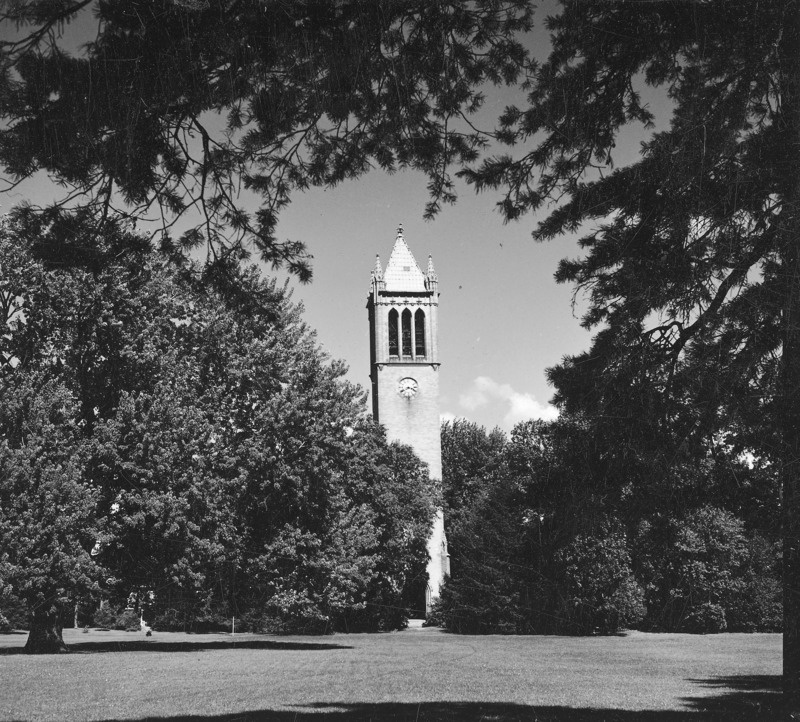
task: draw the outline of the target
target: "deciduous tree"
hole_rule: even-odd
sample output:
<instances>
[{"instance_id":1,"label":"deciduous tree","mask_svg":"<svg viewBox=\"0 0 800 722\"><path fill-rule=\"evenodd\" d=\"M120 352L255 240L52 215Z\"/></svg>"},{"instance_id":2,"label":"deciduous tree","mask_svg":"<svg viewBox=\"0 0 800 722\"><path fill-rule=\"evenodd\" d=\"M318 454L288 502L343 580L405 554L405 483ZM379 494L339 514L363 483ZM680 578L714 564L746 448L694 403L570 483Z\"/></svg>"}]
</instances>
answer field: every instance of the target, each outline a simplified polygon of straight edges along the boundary
<instances>
[{"instance_id":1,"label":"deciduous tree","mask_svg":"<svg viewBox=\"0 0 800 722\"><path fill-rule=\"evenodd\" d=\"M23 214L19 223L7 220L0 235L0 268L8 332L0 339L2 507L0 522L1 578L32 610L31 651L62 648L58 610L75 597L102 594L124 603L130 591L154 591L156 608L177 608L186 616L255 610L282 616L296 627L333 628L349 615L365 628L396 627L404 618L396 608L411 569L425 564L425 542L438 496L427 480L427 470L407 447L392 448L366 415L364 391L344 380L345 366L326 357L285 290L257 272L230 265L215 284L203 283L200 269L155 254L141 237L115 219L105 220L102 235L82 235L83 259L64 253L62 222L42 227L39 217Z\"/></svg>"},{"instance_id":2,"label":"deciduous tree","mask_svg":"<svg viewBox=\"0 0 800 722\"><path fill-rule=\"evenodd\" d=\"M0 568L0 592L5 586L27 603L32 626L25 651L34 652L64 651L60 618L68 601L98 591L102 570L89 555L101 529L95 510L98 492L86 483L83 466L88 451L78 425L74 398L68 389L56 380L37 374L0 380Z\"/></svg>"},{"instance_id":3,"label":"deciduous tree","mask_svg":"<svg viewBox=\"0 0 800 722\"><path fill-rule=\"evenodd\" d=\"M497 478L502 464L502 453L507 441L505 434L498 427L488 433L483 427L462 418L442 423L440 436L442 451L444 514L446 528L451 547L454 539L451 535L462 515L468 511L478 496L490 487Z\"/></svg>"}]
</instances>

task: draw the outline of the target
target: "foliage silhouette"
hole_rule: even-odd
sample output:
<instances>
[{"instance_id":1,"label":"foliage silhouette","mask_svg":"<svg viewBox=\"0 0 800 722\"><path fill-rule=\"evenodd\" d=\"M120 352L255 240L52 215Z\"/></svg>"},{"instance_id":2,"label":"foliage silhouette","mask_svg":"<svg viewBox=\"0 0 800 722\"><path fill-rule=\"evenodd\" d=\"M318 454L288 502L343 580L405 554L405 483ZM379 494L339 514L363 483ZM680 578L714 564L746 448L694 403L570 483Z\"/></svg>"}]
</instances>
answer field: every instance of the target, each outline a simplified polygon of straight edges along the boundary
<instances>
[{"instance_id":1,"label":"foliage silhouette","mask_svg":"<svg viewBox=\"0 0 800 722\"><path fill-rule=\"evenodd\" d=\"M302 280L310 279L310 258L301 242L276 239L277 216L295 192L314 186L331 186L372 169L417 168L429 178L429 216L455 198L449 166L473 161L487 140L468 121L483 102L482 84L515 82L527 56L515 33L529 29L532 11L527 0L367 3L359 1L245 2L158 0L137 5L89 0L68 3L31 0L0 4L0 21L19 26L18 34L0 42L0 164L13 179L25 179L41 169L67 188L60 206L92 208L105 216L115 207L134 218L156 220L165 246L184 252L204 243L212 260L253 247L265 262L285 266ZM76 53L60 30L70 21L97 30ZM170 229L182 215L191 225L176 241L168 236ZM247 193L262 197L263 205L251 213L245 202Z\"/></svg>"}]
</instances>

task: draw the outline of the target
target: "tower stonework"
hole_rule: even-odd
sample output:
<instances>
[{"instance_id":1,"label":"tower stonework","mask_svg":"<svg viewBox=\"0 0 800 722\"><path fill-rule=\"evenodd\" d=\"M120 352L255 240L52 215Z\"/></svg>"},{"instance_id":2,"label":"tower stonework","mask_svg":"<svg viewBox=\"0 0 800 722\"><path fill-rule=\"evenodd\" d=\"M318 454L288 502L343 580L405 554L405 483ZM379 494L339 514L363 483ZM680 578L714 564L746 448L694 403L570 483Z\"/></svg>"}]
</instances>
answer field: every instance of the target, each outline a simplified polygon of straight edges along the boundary
<instances>
[{"instance_id":1,"label":"tower stonework","mask_svg":"<svg viewBox=\"0 0 800 722\"><path fill-rule=\"evenodd\" d=\"M406 243L400 226L385 272L378 257L372 274L371 287L367 305L370 327L370 372L374 418L386 428L388 439L399 441L412 447L419 458L428 464L431 480L442 479L439 406L438 297L438 279L429 255L427 270L423 273ZM449 572L449 559L442 511L438 510L428 544L428 587L426 597L426 612L430 610L430 603L438 597L445 577Z\"/></svg>"}]
</instances>

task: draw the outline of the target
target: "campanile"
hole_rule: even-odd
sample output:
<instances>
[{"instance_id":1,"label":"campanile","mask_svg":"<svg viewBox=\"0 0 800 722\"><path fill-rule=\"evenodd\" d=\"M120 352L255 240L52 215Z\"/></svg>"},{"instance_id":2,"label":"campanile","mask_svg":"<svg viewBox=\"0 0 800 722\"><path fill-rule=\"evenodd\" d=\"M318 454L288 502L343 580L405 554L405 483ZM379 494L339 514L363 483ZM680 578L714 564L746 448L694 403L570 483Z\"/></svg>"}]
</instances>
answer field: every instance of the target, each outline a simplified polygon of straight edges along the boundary
<instances>
[{"instance_id":1,"label":"campanile","mask_svg":"<svg viewBox=\"0 0 800 722\"><path fill-rule=\"evenodd\" d=\"M400 225L385 271L378 256L371 280L371 287L367 305L370 325L370 372L374 418L386 428L388 438L411 446L419 458L427 463L431 479L442 479L439 406L438 297L438 280L430 255L426 272L421 270L406 242ZM430 610L430 603L438 597L445 575L449 573L449 559L442 512L438 510L428 543L428 586L426 596L426 612Z\"/></svg>"}]
</instances>

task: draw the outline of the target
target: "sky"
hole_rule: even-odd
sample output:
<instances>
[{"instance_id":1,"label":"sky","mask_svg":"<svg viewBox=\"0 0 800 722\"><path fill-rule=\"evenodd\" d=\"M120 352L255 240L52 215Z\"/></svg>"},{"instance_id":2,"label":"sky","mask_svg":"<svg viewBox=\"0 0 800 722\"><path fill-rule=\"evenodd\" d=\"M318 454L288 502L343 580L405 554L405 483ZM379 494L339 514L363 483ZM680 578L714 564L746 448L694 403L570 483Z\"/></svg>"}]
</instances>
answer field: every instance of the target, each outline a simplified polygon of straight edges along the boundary
<instances>
[{"instance_id":1,"label":"sky","mask_svg":"<svg viewBox=\"0 0 800 722\"><path fill-rule=\"evenodd\" d=\"M465 418L489 429L499 427L508 433L515 424L532 418L553 419L558 413L550 403L555 390L548 384L545 371L567 357L589 349L592 333L579 325L584 301L570 285L557 285L553 277L560 259L580 257L576 234L544 243L535 242L530 234L552 207L506 225L496 207L500 192L477 194L464 183L457 186L459 198L455 206L445 206L433 221L423 221L427 180L422 174L408 171L390 175L375 169L362 178L330 189L317 189L295 196L279 222L278 238L306 241L314 258L314 280L308 287L293 283L294 299L304 302L306 321L317 330L320 342L331 355L348 363L350 380L369 388L369 332L366 303L376 253L385 267L395 240L398 223L403 225L405 239L423 271L431 254L439 281L440 412L443 419ZM490 128L507 104L525 107L525 93L516 89L486 87L487 102L478 117L480 126ZM616 146L614 160L618 167L638 160L641 143L651 132L633 126L624 130ZM535 58L543 62L549 51L549 40L541 21L545 14L554 12L555 2L540 2L536 27L526 41ZM656 129L667 120L669 107L662 94L641 84L639 91L656 116Z\"/></svg>"},{"instance_id":2,"label":"sky","mask_svg":"<svg viewBox=\"0 0 800 722\"><path fill-rule=\"evenodd\" d=\"M423 270L431 254L439 279L440 412L444 420L462 416L485 427L510 431L514 424L532 418L554 418L557 412L549 403L554 391L546 381L546 369L589 347L591 336L579 323L581 305L573 306L573 287L556 284L552 277L561 258L580 255L574 236L538 244L530 238L538 217L529 215L507 225L494 207L500 195L489 192L476 196L472 189L460 184L458 204L444 207L433 222L423 221L427 180L422 174L403 170L390 175L376 169L361 178L329 189L314 189L294 196L289 207L282 212L277 230L278 239L303 240L314 257L314 280L306 286L290 279L294 300L304 304L306 322L316 330L320 344L333 358L342 359L349 367L347 379L369 388L369 333L366 304L371 272L378 253L385 268L399 224L403 224L405 239ZM58 191L39 177L7 194L0 193L0 213L28 197L39 202L55 199ZM524 106L524 94L515 90L486 88L487 102L479 118L486 127L511 102ZM618 147L621 161L634 160L642 135L632 131ZM539 59L547 56L547 35L540 25L529 37L530 48ZM74 24L66 32L80 32Z\"/></svg>"},{"instance_id":3,"label":"sky","mask_svg":"<svg viewBox=\"0 0 800 722\"><path fill-rule=\"evenodd\" d=\"M547 404L553 392L545 380L545 369L559 362L563 355L579 352L588 346L589 336L572 313L572 288L556 285L552 277L559 258L577 253L574 242L538 244L530 239L531 219L505 226L489 195L475 197L472 190L464 187L457 205L445 208L432 223L421 220L427 196L425 177L406 171L389 176L377 170L362 180L328 190L317 190L298 196L283 214L277 231L280 238L307 240L314 258L314 280L308 285L292 284L295 299L304 302L306 321L317 330L319 341L333 357L343 359L350 367L348 378L367 387L369 383L369 330L366 307L371 271L378 253L384 268L394 243L397 226L402 223L406 241L423 270L431 254L439 279L440 413L446 418L465 417L491 429L496 425L508 431L515 423L531 418L554 418L555 410Z\"/></svg>"}]
</instances>

